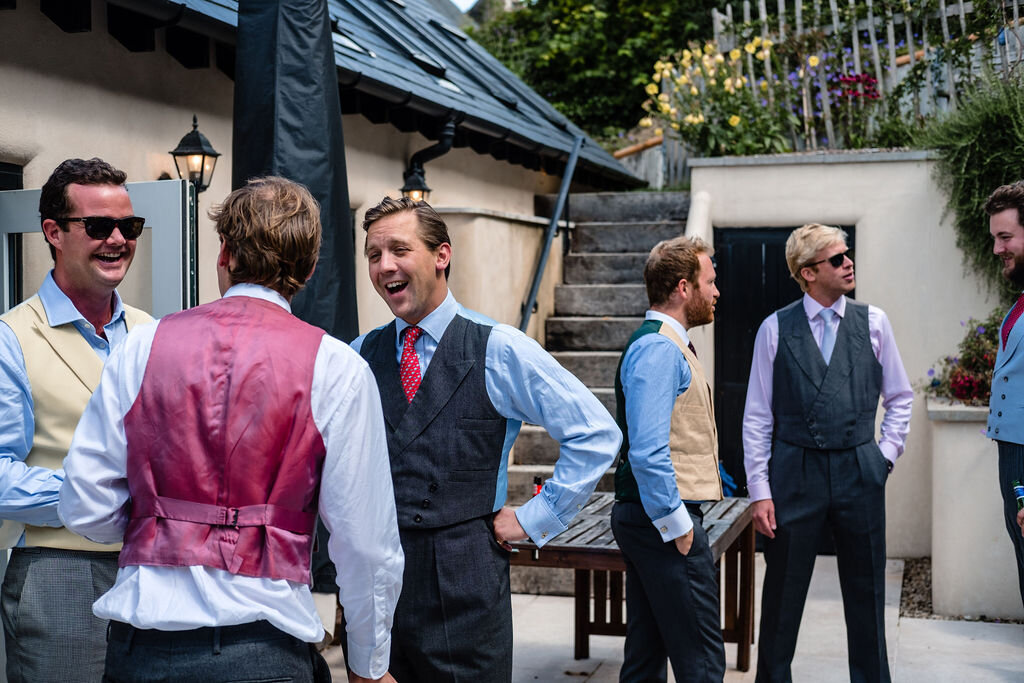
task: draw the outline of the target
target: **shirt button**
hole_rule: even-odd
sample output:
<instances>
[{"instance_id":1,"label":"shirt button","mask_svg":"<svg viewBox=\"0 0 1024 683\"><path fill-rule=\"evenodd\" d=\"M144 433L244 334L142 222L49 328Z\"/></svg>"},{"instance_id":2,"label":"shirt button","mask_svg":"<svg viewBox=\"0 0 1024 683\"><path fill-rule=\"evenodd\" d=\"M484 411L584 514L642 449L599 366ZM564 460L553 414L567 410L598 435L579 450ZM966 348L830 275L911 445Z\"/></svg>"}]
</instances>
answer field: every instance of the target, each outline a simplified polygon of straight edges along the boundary
<instances>
[{"instance_id":1,"label":"shirt button","mask_svg":"<svg viewBox=\"0 0 1024 683\"><path fill-rule=\"evenodd\" d=\"M414 522L418 523L422 522L422 518L423 519L421 515L418 514L414 516Z\"/></svg>"},{"instance_id":2,"label":"shirt button","mask_svg":"<svg viewBox=\"0 0 1024 683\"><path fill-rule=\"evenodd\" d=\"M431 503L432 502L428 499L424 499L422 502L422 508L426 509L430 507Z\"/></svg>"},{"instance_id":3,"label":"shirt button","mask_svg":"<svg viewBox=\"0 0 1024 683\"><path fill-rule=\"evenodd\" d=\"M1003 378L1002 378L1004 382L1008 382L1008 376L1003 376Z\"/></svg>"},{"instance_id":4,"label":"shirt button","mask_svg":"<svg viewBox=\"0 0 1024 683\"><path fill-rule=\"evenodd\" d=\"M995 432L997 434L999 433L999 429L1000 428L996 427Z\"/></svg>"},{"instance_id":5,"label":"shirt button","mask_svg":"<svg viewBox=\"0 0 1024 683\"><path fill-rule=\"evenodd\" d=\"M1002 412L1000 410L997 414L998 417L1001 417L1002 416Z\"/></svg>"},{"instance_id":6,"label":"shirt button","mask_svg":"<svg viewBox=\"0 0 1024 683\"><path fill-rule=\"evenodd\" d=\"M438 483L434 482L429 485L428 490L431 492L436 492L438 488Z\"/></svg>"},{"instance_id":7,"label":"shirt button","mask_svg":"<svg viewBox=\"0 0 1024 683\"><path fill-rule=\"evenodd\" d=\"M1005 394L1002 394L1001 397L1002 400L1005 400L1006 396Z\"/></svg>"},{"instance_id":8,"label":"shirt button","mask_svg":"<svg viewBox=\"0 0 1024 683\"><path fill-rule=\"evenodd\" d=\"M542 532L541 537L542 538L546 538L548 534L548 532Z\"/></svg>"},{"instance_id":9,"label":"shirt button","mask_svg":"<svg viewBox=\"0 0 1024 683\"><path fill-rule=\"evenodd\" d=\"M660 526L660 530L662 533L666 533L667 531L667 526L662 526L661 528Z\"/></svg>"}]
</instances>

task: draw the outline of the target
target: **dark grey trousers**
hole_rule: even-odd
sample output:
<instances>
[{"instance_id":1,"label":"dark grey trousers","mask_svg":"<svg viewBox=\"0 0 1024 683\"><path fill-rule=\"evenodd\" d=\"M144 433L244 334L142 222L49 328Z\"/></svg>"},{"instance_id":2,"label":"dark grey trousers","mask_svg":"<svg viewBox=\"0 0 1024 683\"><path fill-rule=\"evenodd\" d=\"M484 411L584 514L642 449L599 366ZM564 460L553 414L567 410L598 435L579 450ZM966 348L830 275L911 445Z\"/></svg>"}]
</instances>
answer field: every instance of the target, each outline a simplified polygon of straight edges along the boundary
<instances>
[{"instance_id":1,"label":"dark grey trousers","mask_svg":"<svg viewBox=\"0 0 1024 683\"><path fill-rule=\"evenodd\" d=\"M1016 521L1017 509L1016 500L1011 487L1014 480L1024 483L1024 445L1006 442L998 441L998 482L1003 501L1005 526L1014 548L1014 553L1016 558L1021 598L1024 602L1024 537Z\"/></svg>"},{"instance_id":2,"label":"dark grey trousers","mask_svg":"<svg viewBox=\"0 0 1024 683\"><path fill-rule=\"evenodd\" d=\"M9 683L85 683L101 681L104 669L107 621L95 617L92 612L92 604L113 586L117 570L117 553L77 551L45 548L14 548L4 577L0 599L7 657L6 673Z\"/></svg>"},{"instance_id":3,"label":"dark grey trousers","mask_svg":"<svg viewBox=\"0 0 1024 683\"><path fill-rule=\"evenodd\" d=\"M312 645L279 630L265 620L252 623L221 627L208 627L182 631L141 630L120 622L111 622L103 683L313 683L318 680L330 681L329 670ZM326 673L326 678L314 678L314 668L318 664Z\"/></svg>"},{"instance_id":4,"label":"dark grey trousers","mask_svg":"<svg viewBox=\"0 0 1024 683\"><path fill-rule=\"evenodd\" d=\"M687 506L694 523L694 539L688 556L681 555L673 542L664 542L640 503L617 502L612 509L611 524L616 541L624 556L626 564L627 635L619 680L624 683L645 682L664 682L667 678L667 661L671 661L675 680L681 682L721 682L725 672L725 656L720 620L718 575L702 522L699 506Z\"/></svg>"},{"instance_id":5,"label":"dark grey trousers","mask_svg":"<svg viewBox=\"0 0 1024 683\"><path fill-rule=\"evenodd\" d=\"M405 557L403 587L394 618L390 672L399 682L432 683L509 683L512 671L512 622L509 580L509 554L497 545L488 521L479 518L449 527L421 531L401 529L400 535Z\"/></svg>"},{"instance_id":6,"label":"dark grey trousers","mask_svg":"<svg viewBox=\"0 0 1024 683\"><path fill-rule=\"evenodd\" d=\"M758 682L787 683L792 680L790 668L821 533L828 531L834 538L847 632L849 669L851 683L890 682L884 627L885 569L885 484L888 474L885 458L873 441L852 449L841 451L820 451L777 443L768 467L777 524L774 539L765 539L764 552L766 571L763 585L757 673Z\"/></svg>"}]
</instances>

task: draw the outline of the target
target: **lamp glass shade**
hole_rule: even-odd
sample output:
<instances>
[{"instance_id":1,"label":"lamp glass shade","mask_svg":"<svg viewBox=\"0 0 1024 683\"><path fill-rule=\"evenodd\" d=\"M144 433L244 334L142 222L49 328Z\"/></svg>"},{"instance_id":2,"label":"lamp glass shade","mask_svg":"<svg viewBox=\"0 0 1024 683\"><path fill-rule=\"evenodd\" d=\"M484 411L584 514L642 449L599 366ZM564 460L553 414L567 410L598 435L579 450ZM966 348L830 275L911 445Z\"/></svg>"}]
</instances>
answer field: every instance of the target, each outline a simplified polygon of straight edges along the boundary
<instances>
[{"instance_id":1,"label":"lamp glass shade","mask_svg":"<svg viewBox=\"0 0 1024 683\"><path fill-rule=\"evenodd\" d=\"M179 178L189 180L195 184L198 192L205 191L211 182L217 158L221 155L215 151L203 134L198 131L196 117L193 116L193 130L184 136L177 147L170 153L174 159Z\"/></svg>"}]
</instances>

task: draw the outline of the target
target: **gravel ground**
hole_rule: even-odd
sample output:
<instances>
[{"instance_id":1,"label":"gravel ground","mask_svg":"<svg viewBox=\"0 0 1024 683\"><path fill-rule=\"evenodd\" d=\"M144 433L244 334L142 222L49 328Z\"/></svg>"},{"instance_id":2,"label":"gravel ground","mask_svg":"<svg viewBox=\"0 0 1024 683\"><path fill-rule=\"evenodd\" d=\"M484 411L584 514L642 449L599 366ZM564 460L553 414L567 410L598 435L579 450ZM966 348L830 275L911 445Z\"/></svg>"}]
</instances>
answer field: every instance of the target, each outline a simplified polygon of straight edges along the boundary
<instances>
[{"instance_id":1,"label":"gravel ground","mask_svg":"<svg viewBox=\"0 0 1024 683\"><path fill-rule=\"evenodd\" d=\"M900 613L901 617L941 620L965 620L965 617L951 617L932 614L931 579L931 557L905 559L901 596ZM1020 620L989 618L982 614L980 617L972 617L967 620L999 623L1024 623Z\"/></svg>"}]
</instances>

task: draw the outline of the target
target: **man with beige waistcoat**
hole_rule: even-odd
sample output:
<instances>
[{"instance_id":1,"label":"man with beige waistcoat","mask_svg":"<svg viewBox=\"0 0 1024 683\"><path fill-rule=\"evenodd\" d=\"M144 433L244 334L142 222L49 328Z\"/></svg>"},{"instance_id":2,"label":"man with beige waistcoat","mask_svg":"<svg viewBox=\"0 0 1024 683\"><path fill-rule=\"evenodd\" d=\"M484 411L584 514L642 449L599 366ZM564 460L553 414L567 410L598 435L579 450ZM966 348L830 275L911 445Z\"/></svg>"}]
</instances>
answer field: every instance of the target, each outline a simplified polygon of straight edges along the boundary
<instances>
[{"instance_id":1,"label":"man with beige waistcoat","mask_svg":"<svg viewBox=\"0 0 1024 683\"><path fill-rule=\"evenodd\" d=\"M0 604L7 655L8 682L100 681L104 670L106 623L92 615L92 603L112 586L116 574L118 546L94 544L62 528L57 512L58 496L63 477L62 464L82 412L99 381L104 359L135 324L152 320L146 313L123 304L115 289L128 272L145 219L134 216L123 173L100 159L68 159L55 169L41 191L39 207L42 230L56 264L35 295L0 317L0 482L0 537L5 547L14 546L4 579Z\"/></svg>"},{"instance_id":2,"label":"man with beige waistcoat","mask_svg":"<svg viewBox=\"0 0 1024 683\"><path fill-rule=\"evenodd\" d=\"M652 249L643 272L651 308L639 329L632 335L620 361L616 377L617 420L624 436L615 478L616 498L611 520L613 533L626 561L627 636L620 681L666 681L666 659L670 660L676 681L722 681L725 669L724 646L721 638L717 573L702 521L700 502L722 499L716 426L710 386L686 331L712 321L718 294L709 246L699 240L679 237L661 242Z\"/></svg>"}]
</instances>

